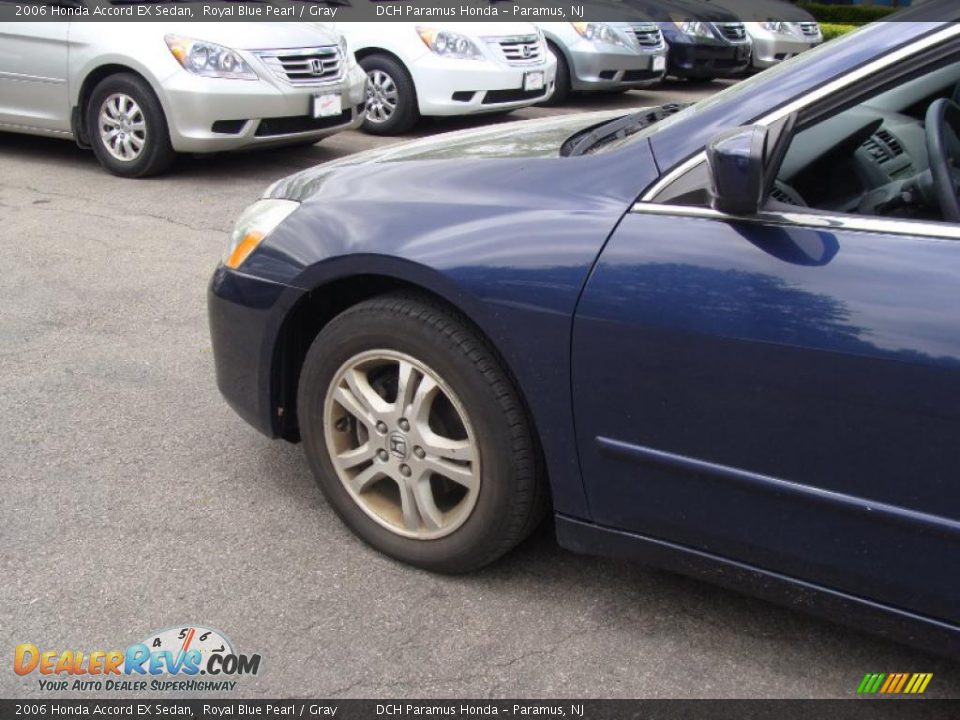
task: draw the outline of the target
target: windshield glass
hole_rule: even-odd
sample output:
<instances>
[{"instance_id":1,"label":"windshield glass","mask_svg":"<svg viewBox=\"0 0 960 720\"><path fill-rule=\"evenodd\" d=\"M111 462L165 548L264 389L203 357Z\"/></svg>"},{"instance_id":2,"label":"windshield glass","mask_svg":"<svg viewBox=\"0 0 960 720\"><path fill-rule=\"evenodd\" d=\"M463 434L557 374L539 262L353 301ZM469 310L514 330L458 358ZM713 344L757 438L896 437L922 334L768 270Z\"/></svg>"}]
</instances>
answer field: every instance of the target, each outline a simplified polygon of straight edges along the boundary
<instances>
[{"instance_id":1,"label":"windshield glass","mask_svg":"<svg viewBox=\"0 0 960 720\"><path fill-rule=\"evenodd\" d=\"M848 34L820 45L795 57L781 63L759 74L735 84L712 96L687 107L683 110L626 136L608 142L596 148L596 152L609 152L652 136L675 123L684 121L694 115L708 110L718 104L727 102L763 83L771 82L776 83L775 78L784 73L793 71L803 64L828 53L834 53L839 48L865 33L870 31L873 26L866 26Z\"/></svg>"}]
</instances>

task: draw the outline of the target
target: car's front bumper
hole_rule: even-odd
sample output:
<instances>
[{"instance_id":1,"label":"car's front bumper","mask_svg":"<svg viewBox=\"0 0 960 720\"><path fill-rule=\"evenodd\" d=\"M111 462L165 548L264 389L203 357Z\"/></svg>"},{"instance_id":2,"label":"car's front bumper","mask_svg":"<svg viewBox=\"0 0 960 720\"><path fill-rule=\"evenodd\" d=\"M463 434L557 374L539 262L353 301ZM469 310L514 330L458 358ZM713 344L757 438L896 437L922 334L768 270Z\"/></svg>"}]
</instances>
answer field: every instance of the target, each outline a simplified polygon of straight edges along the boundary
<instances>
[{"instance_id":1,"label":"car's front bumper","mask_svg":"<svg viewBox=\"0 0 960 720\"><path fill-rule=\"evenodd\" d=\"M269 79L251 81L200 77L187 72L178 72L163 83L161 93L174 149L181 152L207 153L293 143L322 138L344 130L358 127L362 121L365 98L366 73L356 64L346 72L341 80L321 85L296 87ZM343 111L340 116L313 119L311 112L312 98L319 93L340 93Z\"/></svg>"},{"instance_id":2,"label":"car's front bumper","mask_svg":"<svg viewBox=\"0 0 960 720\"><path fill-rule=\"evenodd\" d=\"M208 288L208 318L218 387L229 405L254 428L270 437L282 436L284 419L281 408L275 407L274 347L281 328L282 319L305 292L299 289L235 272L220 265L215 272Z\"/></svg>"},{"instance_id":3,"label":"car's front bumper","mask_svg":"<svg viewBox=\"0 0 960 720\"><path fill-rule=\"evenodd\" d=\"M707 42L671 42L668 57L668 74L684 78L699 78L730 77L740 75L750 67L752 51L750 43L726 44Z\"/></svg>"},{"instance_id":4,"label":"car's front bumper","mask_svg":"<svg viewBox=\"0 0 960 720\"><path fill-rule=\"evenodd\" d=\"M803 39L792 36L768 34L770 35L752 35L753 43L753 67L759 69L766 69L819 45L822 41L822 37Z\"/></svg>"},{"instance_id":5,"label":"car's front bumper","mask_svg":"<svg viewBox=\"0 0 960 720\"><path fill-rule=\"evenodd\" d=\"M428 116L446 116L485 113L525 107L544 100L552 93L556 75L556 60L551 56L543 62L520 66L501 65L488 60L481 61L443 58L429 53L418 59L410 68L416 83L420 114ZM544 88L539 91L527 91L523 89L525 75L537 72L544 73Z\"/></svg>"},{"instance_id":6,"label":"car's front bumper","mask_svg":"<svg viewBox=\"0 0 960 720\"><path fill-rule=\"evenodd\" d=\"M639 52L635 49L612 46L599 47L591 42L583 41L566 47L570 59L571 89L578 91L596 91L645 87L661 81L666 72L666 61L667 49L665 44L655 50Z\"/></svg>"}]
</instances>

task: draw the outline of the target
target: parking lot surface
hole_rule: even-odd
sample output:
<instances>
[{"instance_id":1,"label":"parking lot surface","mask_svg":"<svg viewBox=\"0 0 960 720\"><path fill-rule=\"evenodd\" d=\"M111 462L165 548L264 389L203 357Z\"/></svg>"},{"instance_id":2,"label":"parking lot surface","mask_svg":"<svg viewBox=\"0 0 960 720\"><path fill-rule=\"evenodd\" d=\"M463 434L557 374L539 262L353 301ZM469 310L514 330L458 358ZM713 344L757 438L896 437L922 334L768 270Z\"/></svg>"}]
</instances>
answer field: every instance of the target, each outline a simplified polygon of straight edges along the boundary
<instances>
[{"instance_id":1,"label":"parking lot surface","mask_svg":"<svg viewBox=\"0 0 960 720\"><path fill-rule=\"evenodd\" d=\"M219 629L244 653L263 655L259 676L241 679L233 697L852 697L865 672L934 672L927 696L960 697L960 665L718 588L626 562L576 556L557 548L549 523L515 552L483 571L466 577L439 577L409 568L376 554L351 535L327 507L297 446L267 440L245 425L222 401L215 386L205 312L205 287L236 217L272 181L292 171L394 140L347 132L311 148L180 160L170 175L146 181L121 180L102 172L92 155L67 142L0 134L0 398L0 479L0 648L9 663L15 645L30 642L44 649L118 650L166 627L197 624ZM515 111L511 119L699 98L721 87L674 84L659 91L574 99L562 108ZM0 697L57 696L39 689L36 676L17 677L6 663L0 671ZM418 135L492 122L475 119L426 123Z\"/></svg>"}]
</instances>

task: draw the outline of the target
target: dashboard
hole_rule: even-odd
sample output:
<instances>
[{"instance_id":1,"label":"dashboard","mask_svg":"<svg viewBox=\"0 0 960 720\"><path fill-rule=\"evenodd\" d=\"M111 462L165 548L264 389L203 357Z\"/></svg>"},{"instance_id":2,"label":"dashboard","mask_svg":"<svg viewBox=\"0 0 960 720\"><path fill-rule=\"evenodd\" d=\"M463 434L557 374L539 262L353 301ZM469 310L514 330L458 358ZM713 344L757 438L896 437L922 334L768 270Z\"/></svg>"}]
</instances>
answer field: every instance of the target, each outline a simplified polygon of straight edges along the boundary
<instances>
[{"instance_id":1,"label":"dashboard","mask_svg":"<svg viewBox=\"0 0 960 720\"><path fill-rule=\"evenodd\" d=\"M897 181L907 180L929 168L924 125L916 117L863 104L796 134L788 150L771 194L772 199L777 203L815 208L829 212L854 213L865 211L864 200L871 192Z\"/></svg>"}]
</instances>

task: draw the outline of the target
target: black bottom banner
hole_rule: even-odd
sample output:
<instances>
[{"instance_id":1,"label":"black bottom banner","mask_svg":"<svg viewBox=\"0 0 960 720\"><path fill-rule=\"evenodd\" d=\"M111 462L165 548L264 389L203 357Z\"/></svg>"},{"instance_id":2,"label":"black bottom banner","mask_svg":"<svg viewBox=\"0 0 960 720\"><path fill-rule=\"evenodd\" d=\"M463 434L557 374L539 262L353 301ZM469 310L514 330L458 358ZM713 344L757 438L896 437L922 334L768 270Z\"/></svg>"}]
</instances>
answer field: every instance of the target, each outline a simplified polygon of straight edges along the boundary
<instances>
[{"instance_id":1,"label":"black bottom banner","mask_svg":"<svg viewBox=\"0 0 960 720\"><path fill-rule=\"evenodd\" d=\"M193 718L199 720L222 718L336 718L348 720L428 718L569 718L573 720L664 720L679 719L740 720L767 719L830 720L837 718L880 720L887 718L960 718L960 702L934 699L786 700L345 700L223 700L166 700L98 700L85 699L0 700L0 719L26 718L52 720L67 718Z\"/></svg>"}]
</instances>

